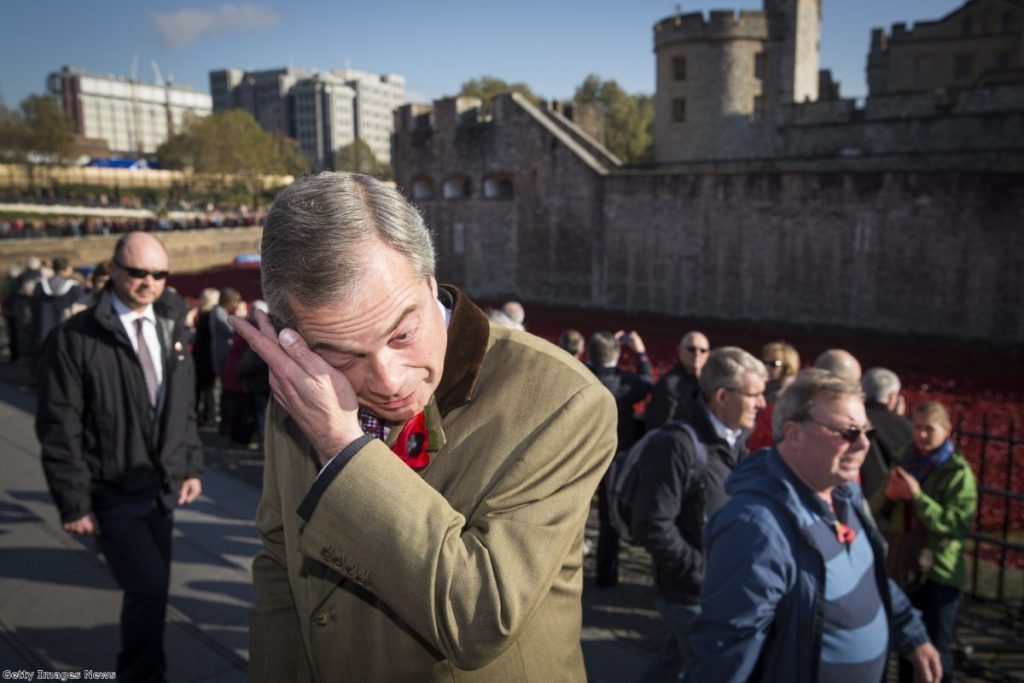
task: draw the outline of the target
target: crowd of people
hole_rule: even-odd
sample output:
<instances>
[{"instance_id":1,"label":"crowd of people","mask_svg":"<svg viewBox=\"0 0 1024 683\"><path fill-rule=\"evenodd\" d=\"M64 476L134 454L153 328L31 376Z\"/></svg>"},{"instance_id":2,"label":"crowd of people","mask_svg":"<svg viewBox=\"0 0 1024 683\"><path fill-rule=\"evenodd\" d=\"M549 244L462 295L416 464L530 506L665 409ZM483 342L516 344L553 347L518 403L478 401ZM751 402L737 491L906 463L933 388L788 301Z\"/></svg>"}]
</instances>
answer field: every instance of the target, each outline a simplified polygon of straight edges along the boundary
<instances>
[{"instance_id":1,"label":"crowd of people","mask_svg":"<svg viewBox=\"0 0 1024 683\"><path fill-rule=\"evenodd\" d=\"M617 400L619 421L616 463L636 449L636 482L629 523L631 539L651 553L655 576L656 605L670 634L660 657L641 680L877 680L883 676L890 641L900 651L900 681L929 680L941 668L943 681L953 680L955 625L965 583L964 541L977 508L977 486L969 464L954 448L950 415L939 402L925 402L908 412L897 374L886 368L863 369L850 352L834 348L819 354L811 368L802 369L798 350L782 340L765 344L759 358L737 347L712 348L703 332L688 331L679 342L677 362L655 382L642 340L636 332L596 332L586 345L582 334L570 328L560 335L559 346L586 363ZM618 539L607 508L615 482L606 480L600 490L596 588L617 584ZM636 367L620 368L620 350L629 348ZM910 606L920 610L922 622L915 621ZM614 463L605 479L618 475ZM896 587L877 579L888 575Z\"/></svg>"},{"instance_id":2,"label":"crowd of people","mask_svg":"<svg viewBox=\"0 0 1024 683\"><path fill-rule=\"evenodd\" d=\"M472 675L488 680L579 680L585 677L580 639L584 529L593 494L597 492L600 527L595 559L597 590L617 584L620 530L651 554L656 603L670 637L644 680L882 681L890 650L898 651L905 680L953 680L953 633L965 580L963 542L978 503L972 470L951 442L949 414L936 402L907 408L895 373L880 367L864 372L849 352L831 348L805 369L793 345L773 341L756 356L737 346L714 347L700 330L682 334L674 365L656 380L645 342L636 331L564 332L554 346L526 333L525 309L516 301L484 313L462 291L435 281L433 244L420 216L396 190L365 176L328 172L296 181L271 208L262 234L264 302L247 303L231 288L204 291L191 309L166 283L170 257L153 233L128 232L89 280L77 285L66 259L9 273L4 313L14 317L14 353L31 359L40 379L36 428L48 483L68 533L101 535L101 547L125 595L118 674L128 680L159 679L167 669L161 644L168 589L173 509L201 494L201 425L264 451L266 476L255 523L264 547L254 562L255 604L250 625L250 674L254 680L309 679L315 671L346 671L352 678L435 680ZM617 513L628 503L628 528L616 527ZM630 488L614 479L630 471ZM635 468L616 467L631 455Z\"/></svg>"}]
</instances>

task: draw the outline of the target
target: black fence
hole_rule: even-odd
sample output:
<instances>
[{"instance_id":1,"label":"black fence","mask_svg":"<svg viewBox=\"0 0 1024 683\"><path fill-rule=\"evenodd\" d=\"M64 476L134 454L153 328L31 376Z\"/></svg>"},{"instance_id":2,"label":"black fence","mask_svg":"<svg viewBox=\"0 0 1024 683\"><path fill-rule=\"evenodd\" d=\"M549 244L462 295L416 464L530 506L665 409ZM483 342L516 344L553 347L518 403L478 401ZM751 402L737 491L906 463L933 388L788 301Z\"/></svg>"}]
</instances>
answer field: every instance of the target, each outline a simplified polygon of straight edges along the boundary
<instances>
[{"instance_id":1,"label":"black fence","mask_svg":"<svg viewBox=\"0 0 1024 683\"><path fill-rule=\"evenodd\" d=\"M954 434L960 450L974 466L978 481L978 512L967 545L968 581L964 605L960 616L958 637L963 655L962 670L985 680L1024 681L1024 464L1019 460L1024 452L1024 438L1015 419L1006 424L994 425L986 414L980 424L967 425L962 418Z\"/></svg>"}]
</instances>

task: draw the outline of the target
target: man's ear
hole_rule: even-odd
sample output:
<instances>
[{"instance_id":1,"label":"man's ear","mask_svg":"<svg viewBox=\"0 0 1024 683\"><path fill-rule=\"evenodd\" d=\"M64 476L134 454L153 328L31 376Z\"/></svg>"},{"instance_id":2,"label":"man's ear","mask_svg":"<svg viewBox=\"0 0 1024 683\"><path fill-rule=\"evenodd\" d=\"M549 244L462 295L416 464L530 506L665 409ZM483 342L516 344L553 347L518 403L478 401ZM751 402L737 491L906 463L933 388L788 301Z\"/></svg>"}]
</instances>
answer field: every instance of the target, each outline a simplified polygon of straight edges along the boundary
<instances>
[{"instance_id":1,"label":"man's ear","mask_svg":"<svg viewBox=\"0 0 1024 683\"><path fill-rule=\"evenodd\" d=\"M711 397L713 405L721 405L724 403L726 395L729 391L723 387L717 387L713 392Z\"/></svg>"},{"instance_id":2,"label":"man's ear","mask_svg":"<svg viewBox=\"0 0 1024 683\"><path fill-rule=\"evenodd\" d=\"M437 299L438 295L438 285L435 277L432 275L428 277L433 299Z\"/></svg>"},{"instance_id":3,"label":"man's ear","mask_svg":"<svg viewBox=\"0 0 1024 683\"><path fill-rule=\"evenodd\" d=\"M787 421L783 427L783 441L792 441L791 437L795 436L800 429L799 423L792 421Z\"/></svg>"}]
</instances>

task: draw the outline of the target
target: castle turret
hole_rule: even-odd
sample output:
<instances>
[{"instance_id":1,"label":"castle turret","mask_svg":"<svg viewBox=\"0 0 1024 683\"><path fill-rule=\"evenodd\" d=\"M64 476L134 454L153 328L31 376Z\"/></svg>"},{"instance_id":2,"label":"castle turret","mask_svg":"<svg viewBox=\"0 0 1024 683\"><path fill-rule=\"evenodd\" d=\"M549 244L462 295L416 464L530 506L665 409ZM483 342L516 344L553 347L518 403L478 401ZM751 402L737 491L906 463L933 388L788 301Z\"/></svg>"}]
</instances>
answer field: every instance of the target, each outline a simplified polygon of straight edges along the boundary
<instances>
[{"instance_id":1,"label":"castle turret","mask_svg":"<svg viewBox=\"0 0 1024 683\"><path fill-rule=\"evenodd\" d=\"M821 0L765 0L765 11L711 11L706 18L703 13L678 14L659 21L654 28L656 67L655 161L662 163L707 160L749 159L773 156L779 144L777 125L782 107L793 102L817 101L819 93L819 44L821 21Z\"/></svg>"}]
</instances>

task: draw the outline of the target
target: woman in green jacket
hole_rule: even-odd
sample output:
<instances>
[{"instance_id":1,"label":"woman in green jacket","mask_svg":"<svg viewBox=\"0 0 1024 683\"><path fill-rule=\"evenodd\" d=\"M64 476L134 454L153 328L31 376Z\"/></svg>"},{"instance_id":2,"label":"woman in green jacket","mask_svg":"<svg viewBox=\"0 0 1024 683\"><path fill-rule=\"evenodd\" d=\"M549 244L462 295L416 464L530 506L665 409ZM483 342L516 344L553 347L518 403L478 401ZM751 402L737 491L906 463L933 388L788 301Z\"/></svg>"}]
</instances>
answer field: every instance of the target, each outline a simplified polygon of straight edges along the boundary
<instances>
[{"instance_id":1,"label":"woman in green jacket","mask_svg":"<svg viewBox=\"0 0 1024 683\"><path fill-rule=\"evenodd\" d=\"M952 681L954 673L952 650L957 616L965 583L964 538L970 530L977 505L976 481L970 466L960 453L954 451L949 414L940 402L923 403L913 413L913 442L891 473L882 498L876 497L878 518L892 535L916 526L924 531L927 546L933 555L933 562L924 585L907 592L914 606L920 609L930 638L942 658L944 681ZM913 681L913 671L908 662L900 660L900 681Z\"/></svg>"}]
</instances>

